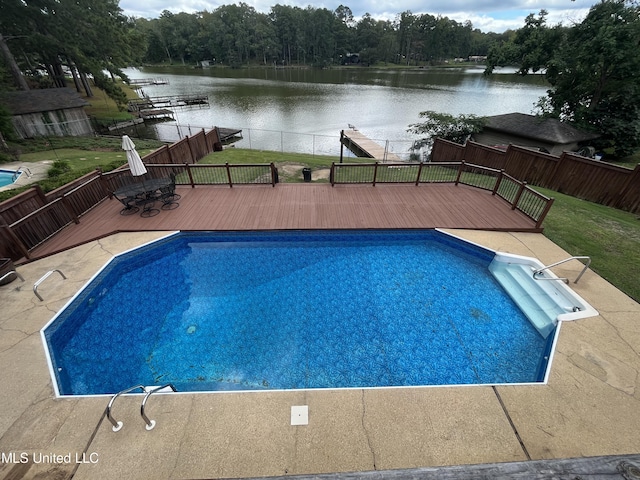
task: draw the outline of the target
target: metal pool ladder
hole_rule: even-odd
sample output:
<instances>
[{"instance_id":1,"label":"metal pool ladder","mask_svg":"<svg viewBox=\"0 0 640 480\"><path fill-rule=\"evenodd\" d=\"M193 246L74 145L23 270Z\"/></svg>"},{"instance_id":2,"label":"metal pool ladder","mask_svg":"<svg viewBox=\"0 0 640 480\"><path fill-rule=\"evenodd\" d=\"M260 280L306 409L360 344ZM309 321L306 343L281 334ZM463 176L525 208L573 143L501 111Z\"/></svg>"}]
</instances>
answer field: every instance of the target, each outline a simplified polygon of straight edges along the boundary
<instances>
[{"instance_id":1,"label":"metal pool ladder","mask_svg":"<svg viewBox=\"0 0 640 480\"><path fill-rule=\"evenodd\" d=\"M113 395L109 402L106 411L106 416L112 425L112 431L117 432L123 427L123 422L114 419L111 413L116 398L123 394L129 393L135 390L139 389L146 394L141 404L141 415L146 425L146 430L152 430L155 426L156 422L148 418L145 413L145 406L148 399L151 395L165 389L169 388L174 392L178 391L171 383L158 387L153 387L149 390L144 385L138 385L128 388Z\"/></svg>"},{"instance_id":2,"label":"metal pool ladder","mask_svg":"<svg viewBox=\"0 0 640 480\"><path fill-rule=\"evenodd\" d=\"M573 256L568 258L536 270L533 273L533 278L536 280L561 280L568 284L569 280L566 278L552 277L548 277L542 278L538 277L543 271L572 260L587 260L582 270L574 282L577 284L579 280L590 266L591 260L590 256Z\"/></svg>"},{"instance_id":3,"label":"metal pool ladder","mask_svg":"<svg viewBox=\"0 0 640 480\"><path fill-rule=\"evenodd\" d=\"M56 269L53 270L49 271L44 275L37 281L35 283L33 287L33 291L40 301L44 301L43 300L42 296L38 293L37 289L39 285L51 275L56 272L60 274L64 280L68 278L63 274L62 270Z\"/></svg>"},{"instance_id":4,"label":"metal pool ladder","mask_svg":"<svg viewBox=\"0 0 640 480\"><path fill-rule=\"evenodd\" d=\"M175 388L171 383L154 388L147 393L144 398L141 404L141 415L146 424L145 428L149 431L153 429L156 424L155 420L151 420L146 416L145 411L145 406L148 399L151 395L164 389L169 388L174 392L176 392Z\"/></svg>"},{"instance_id":5,"label":"metal pool ladder","mask_svg":"<svg viewBox=\"0 0 640 480\"><path fill-rule=\"evenodd\" d=\"M28 178L29 178L33 177L31 171L27 168L22 166L15 170L12 177L12 181L15 182L15 181L19 176L19 174L24 173L26 174Z\"/></svg>"}]
</instances>

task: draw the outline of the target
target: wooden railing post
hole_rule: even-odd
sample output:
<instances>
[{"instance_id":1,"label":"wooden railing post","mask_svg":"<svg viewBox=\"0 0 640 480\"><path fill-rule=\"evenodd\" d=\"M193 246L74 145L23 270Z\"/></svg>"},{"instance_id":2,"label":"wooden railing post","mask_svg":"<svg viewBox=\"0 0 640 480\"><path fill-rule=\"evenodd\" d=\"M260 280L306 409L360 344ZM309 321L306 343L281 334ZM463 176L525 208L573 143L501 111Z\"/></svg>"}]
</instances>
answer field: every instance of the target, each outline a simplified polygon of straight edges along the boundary
<instances>
[{"instance_id":1,"label":"wooden railing post","mask_svg":"<svg viewBox=\"0 0 640 480\"><path fill-rule=\"evenodd\" d=\"M329 179L332 187L336 186L335 185L335 162L332 162L330 172L330 177Z\"/></svg>"},{"instance_id":2,"label":"wooden railing post","mask_svg":"<svg viewBox=\"0 0 640 480\"><path fill-rule=\"evenodd\" d=\"M66 194L61 197L61 201L65 209L71 218L74 222L74 223L79 224L79 219L75 213L74 210L67 197L68 194Z\"/></svg>"},{"instance_id":3,"label":"wooden railing post","mask_svg":"<svg viewBox=\"0 0 640 480\"><path fill-rule=\"evenodd\" d=\"M501 169L497 177L496 182L494 188L492 192L492 195L496 195L502 180L504 172L504 169Z\"/></svg>"},{"instance_id":4,"label":"wooden railing post","mask_svg":"<svg viewBox=\"0 0 640 480\"><path fill-rule=\"evenodd\" d=\"M421 161L419 167L416 180L415 185L418 186L420 182L421 173L423 166L424 162Z\"/></svg>"},{"instance_id":5,"label":"wooden railing post","mask_svg":"<svg viewBox=\"0 0 640 480\"><path fill-rule=\"evenodd\" d=\"M232 179L230 171L230 167L228 162L225 163L227 173L228 181L230 188L234 187L233 186Z\"/></svg>"},{"instance_id":6,"label":"wooden railing post","mask_svg":"<svg viewBox=\"0 0 640 480\"><path fill-rule=\"evenodd\" d=\"M48 203L48 200L46 195L42 189L42 187L37 183L36 182L33 186L41 201L41 204L44 205Z\"/></svg>"},{"instance_id":7,"label":"wooden railing post","mask_svg":"<svg viewBox=\"0 0 640 480\"><path fill-rule=\"evenodd\" d=\"M31 257L29 253L29 249L26 246L16 235L11 228L6 222L2 221L0 224L0 228L5 232L7 237L11 240L12 243L20 252L26 259L30 259Z\"/></svg>"},{"instance_id":8,"label":"wooden railing post","mask_svg":"<svg viewBox=\"0 0 640 480\"><path fill-rule=\"evenodd\" d=\"M185 163L185 167L187 171L192 188L195 188L195 183L193 177L192 172L188 163Z\"/></svg>"},{"instance_id":9,"label":"wooden railing post","mask_svg":"<svg viewBox=\"0 0 640 480\"><path fill-rule=\"evenodd\" d=\"M463 159L460 164L454 185L456 186L459 184L462 173L465 166L465 163Z\"/></svg>"},{"instance_id":10,"label":"wooden railing post","mask_svg":"<svg viewBox=\"0 0 640 480\"><path fill-rule=\"evenodd\" d=\"M539 229L551 208L554 202L554 198L550 198L538 219L536 219L536 228Z\"/></svg>"},{"instance_id":11,"label":"wooden railing post","mask_svg":"<svg viewBox=\"0 0 640 480\"><path fill-rule=\"evenodd\" d=\"M108 188L107 186L104 178L102 169L99 167L96 169L98 173L98 182L102 191L102 194L106 197L110 199L113 197L112 193Z\"/></svg>"},{"instance_id":12,"label":"wooden railing post","mask_svg":"<svg viewBox=\"0 0 640 480\"><path fill-rule=\"evenodd\" d=\"M511 206L511 209L514 210L517 208L517 203L518 205L521 196L526 187L526 182L522 182L519 190L517 193Z\"/></svg>"},{"instance_id":13,"label":"wooden railing post","mask_svg":"<svg viewBox=\"0 0 640 480\"><path fill-rule=\"evenodd\" d=\"M377 175L378 167L378 162L376 161L374 166L374 170L373 185L375 188L376 184Z\"/></svg>"},{"instance_id":14,"label":"wooden railing post","mask_svg":"<svg viewBox=\"0 0 640 480\"><path fill-rule=\"evenodd\" d=\"M276 168L274 163L272 162L271 161L270 166L272 183L272 187L275 187L276 183L279 181L278 176L277 168Z\"/></svg>"}]
</instances>

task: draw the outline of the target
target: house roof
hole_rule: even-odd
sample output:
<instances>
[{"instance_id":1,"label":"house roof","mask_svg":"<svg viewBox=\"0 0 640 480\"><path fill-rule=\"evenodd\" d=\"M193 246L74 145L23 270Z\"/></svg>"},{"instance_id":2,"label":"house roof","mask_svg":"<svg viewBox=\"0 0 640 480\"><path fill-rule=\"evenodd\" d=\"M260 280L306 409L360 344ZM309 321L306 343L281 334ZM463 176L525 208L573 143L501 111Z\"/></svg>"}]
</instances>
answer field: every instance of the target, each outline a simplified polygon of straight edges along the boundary
<instances>
[{"instance_id":1,"label":"house roof","mask_svg":"<svg viewBox=\"0 0 640 480\"><path fill-rule=\"evenodd\" d=\"M574 128L568 124L552 118L546 118L519 113L508 114L486 117L486 122L483 128L541 141L557 144L567 144L577 142L592 140L599 137L599 135Z\"/></svg>"},{"instance_id":2,"label":"house roof","mask_svg":"<svg viewBox=\"0 0 640 480\"><path fill-rule=\"evenodd\" d=\"M89 105L74 89L68 88L51 88L49 89L39 89L24 91L5 92L0 97L0 102L4 104L13 115L17 115L82 107Z\"/></svg>"}]
</instances>

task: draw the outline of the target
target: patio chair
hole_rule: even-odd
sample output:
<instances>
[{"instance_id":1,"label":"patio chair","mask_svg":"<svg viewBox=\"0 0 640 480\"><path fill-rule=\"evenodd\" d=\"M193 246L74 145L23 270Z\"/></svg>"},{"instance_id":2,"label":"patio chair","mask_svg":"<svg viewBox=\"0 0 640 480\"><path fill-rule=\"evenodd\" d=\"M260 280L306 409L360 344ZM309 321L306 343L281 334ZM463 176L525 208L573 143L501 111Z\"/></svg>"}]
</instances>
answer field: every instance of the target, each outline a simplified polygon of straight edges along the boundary
<instances>
[{"instance_id":1,"label":"patio chair","mask_svg":"<svg viewBox=\"0 0 640 480\"><path fill-rule=\"evenodd\" d=\"M170 184L171 189L173 198L173 200L179 200L181 197L181 195L175 193L176 185L176 177L174 173L171 173L170 176L171 183Z\"/></svg>"},{"instance_id":2,"label":"patio chair","mask_svg":"<svg viewBox=\"0 0 640 480\"><path fill-rule=\"evenodd\" d=\"M162 201L162 205L160 208L164 210L170 210L178 207L179 203L174 199L175 195L170 185L160 188L160 200Z\"/></svg>"},{"instance_id":3,"label":"patio chair","mask_svg":"<svg viewBox=\"0 0 640 480\"><path fill-rule=\"evenodd\" d=\"M116 196L116 198L125 206L120 212L121 215L130 215L139 212L139 207L137 206L137 202L138 198L134 196L125 196L127 197Z\"/></svg>"},{"instance_id":4,"label":"patio chair","mask_svg":"<svg viewBox=\"0 0 640 480\"><path fill-rule=\"evenodd\" d=\"M136 206L142 207L142 211L140 215L142 217L151 217L157 215L161 211L155 207L156 198L152 197L146 197L146 196L142 198L138 197L136 201Z\"/></svg>"},{"instance_id":5,"label":"patio chair","mask_svg":"<svg viewBox=\"0 0 640 480\"><path fill-rule=\"evenodd\" d=\"M182 197L175 193L175 175L171 173L170 178L170 183L160 188L160 199L164 204L160 207L164 210L170 210L178 207L179 203L176 201Z\"/></svg>"}]
</instances>

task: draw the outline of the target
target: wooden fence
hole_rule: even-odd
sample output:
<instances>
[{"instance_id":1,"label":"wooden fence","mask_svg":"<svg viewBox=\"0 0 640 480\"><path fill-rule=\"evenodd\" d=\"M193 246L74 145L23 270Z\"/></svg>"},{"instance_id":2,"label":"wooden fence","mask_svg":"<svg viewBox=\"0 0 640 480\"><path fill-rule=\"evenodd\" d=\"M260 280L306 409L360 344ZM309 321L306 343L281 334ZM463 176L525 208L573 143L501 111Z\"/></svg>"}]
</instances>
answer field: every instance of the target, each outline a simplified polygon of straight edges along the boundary
<instances>
[{"instance_id":1,"label":"wooden fence","mask_svg":"<svg viewBox=\"0 0 640 480\"><path fill-rule=\"evenodd\" d=\"M463 184L490 191L510 204L512 209L520 211L536 222L536 228L540 228L553 203L553 200L537 192L502 170L475 165L460 161L459 162L421 163L414 164L398 163L339 164L333 163L331 168L330 177L331 185L361 183L376 185L378 183L411 183L417 185L421 183L444 183Z\"/></svg>"},{"instance_id":2,"label":"wooden fence","mask_svg":"<svg viewBox=\"0 0 640 480\"><path fill-rule=\"evenodd\" d=\"M42 190L38 185L12 198L0 203L0 256L16 260L23 257L28 258L31 250L72 222L78 223L81 216L109 197L112 191L133 180L127 165L107 174L97 170L46 194ZM222 146L217 127L207 132L203 130L192 136L186 137L175 143L156 150L143 157L143 162L151 167L158 176L162 173L160 169L172 168L182 170L195 167L195 162L212 152L222 150ZM239 176L230 180L239 180L245 177ZM227 171L234 170L233 166L228 166ZM265 166L267 172L273 167ZM212 165L211 169L220 167Z\"/></svg>"},{"instance_id":3,"label":"wooden fence","mask_svg":"<svg viewBox=\"0 0 640 480\"><path fill-rule=\"evenodd\" d=\"M511 145L505 151L468 141L464 146L437 138L432 151L432 162L437 163L444 162L461 161L500 170L522 181L572 196L634 213L640 213L640 163L633 170L580 156L566 151L559 157Z\"/></svg>"}]
</instances>

